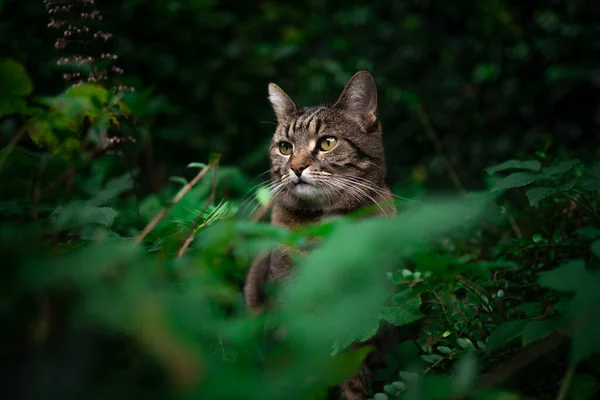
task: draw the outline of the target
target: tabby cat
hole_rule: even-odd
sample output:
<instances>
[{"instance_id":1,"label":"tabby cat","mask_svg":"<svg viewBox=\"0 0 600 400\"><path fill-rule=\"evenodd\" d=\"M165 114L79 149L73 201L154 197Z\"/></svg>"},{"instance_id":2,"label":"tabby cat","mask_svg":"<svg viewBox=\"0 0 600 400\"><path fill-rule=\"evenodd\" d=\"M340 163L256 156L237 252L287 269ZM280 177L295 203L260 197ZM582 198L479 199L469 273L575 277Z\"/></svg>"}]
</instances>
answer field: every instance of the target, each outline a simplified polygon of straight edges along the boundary
<instances>
[{"instance_id":1,"label":"tabby cat","mask_svg":"<svg viewBox=\"0 0 600 400\"><path fill-rule=\"evenodd\" d=\"M269 151L271 163L271 184L273 196L271 223L291 229L301 225L315 223L334 215L344 215L367 206L373 206L377 215L394 216L396 211L391 201L393 197L385 183L386 171L381 125L378 119L377 104L377 91L373 77L366 71L360 71L349 80L336 103L330 106L303 107L296 104L280 87L273 83L268 86L269 98L277 118L277 125ZM244 287L244 296L249 312L257 312L269 304L264 287L270 283L284 279L292 270L288 249L282 248L258 257L250 268ZM367 399L367 393L361 381L367 376L357 376L341 385L342 392L347 399Z\"/></svg>"}]
</instances>

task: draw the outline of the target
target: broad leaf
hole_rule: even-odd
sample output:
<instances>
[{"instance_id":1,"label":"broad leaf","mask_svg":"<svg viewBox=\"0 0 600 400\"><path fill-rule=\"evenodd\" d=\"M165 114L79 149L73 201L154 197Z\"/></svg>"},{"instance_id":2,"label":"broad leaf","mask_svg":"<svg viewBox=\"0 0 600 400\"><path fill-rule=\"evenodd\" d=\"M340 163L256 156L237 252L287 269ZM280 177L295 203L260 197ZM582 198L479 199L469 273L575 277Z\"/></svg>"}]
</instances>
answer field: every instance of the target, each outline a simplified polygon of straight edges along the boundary
<instances>
[{"instance_id":1,"label":"broad leaf","mask_svg":"<svg viewBox=\"0 0 600 400\"><path fill-rule=\"evenodd\" d=\"M502 163L492 167L487 168L486 171L488 175L492 175L502 171L511 170L519 170L540 171L541 165L539 161L535 160L528 160L524 161L518 160L509 160Z\"/></svg>"},{"instance_id":2,"label":"broad leaf","mask_svg":"<svg viewBox=\"0 0 600 400\"><path fill-rule=\"evenodd\" d=\"M546 177L542 175L528 172L517 172L503 178L492 187L491 192L513 188L522 187L541 180L546 179Z\"/></svg>"},{"instance_id":3,"label":"broad leaf","mask_svg":"<svg viewBox=\"0 0 600 400\"><path fill-rule=\"evenodd\" d=\"M574 159L572 160L568 160L560 162L556 165L549 166L542 169L542 174L548 177L565 173L580 163L580 159Z\"/></svg>"},{"instance_id":4,"label":"broad leaf","mask_svg":"<svg viewBox=\"0 0 600 400\"><path fill-rule=\"evenodd\" d=\"M486 351L490 352L503 346L521 335L524 327L530 322L526 320L516 320L514 321L509 321L502 324L491 333L486 343L487 347Z\"/></svg>"},{"instance_id":5,"label":"broad leaf","mask_svg":"<svg viewBox=\"0 0 600 400\"><path fill-rule=\"evenodd\" d=\"M530 206L534 206L536 204L541 200L546 197L554 193L555 189L548 187L538 187L530 189L525 193L529 201Z\"/></svg>"},{"instance_id":6,"label":"broad leaf","mask_svg":"<svg viewBox=\"0 0 600 400\"><path fill-rule=\"evenodd\" d=\"M538 281L540 285L559 291L568 292L576 291L587 278L588 274L584 260L572 260L553 270L540 273Z\"/></svg>"},{"instance_id":7,"label":"broad leaf","mask_svg":"<svg viewBox=\"0 0 600 400\"><path fill-rule=\"evenodd\" d=\"M551 334L554 330L554 322L550 320L541 320L539 321L532 321L527 324L524 328L522 332L522 345L525 346L536 341L541 339Z\"/></svg>"}]
</instances>

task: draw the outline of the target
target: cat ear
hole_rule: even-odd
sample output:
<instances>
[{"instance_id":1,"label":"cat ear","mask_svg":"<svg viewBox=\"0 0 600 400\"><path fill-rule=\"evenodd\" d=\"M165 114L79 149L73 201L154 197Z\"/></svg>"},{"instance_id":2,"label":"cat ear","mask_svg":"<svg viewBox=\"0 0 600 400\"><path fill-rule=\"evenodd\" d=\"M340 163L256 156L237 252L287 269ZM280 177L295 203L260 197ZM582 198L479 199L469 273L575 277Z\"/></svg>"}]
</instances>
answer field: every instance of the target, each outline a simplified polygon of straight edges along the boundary
<instances>
[{"instance_id":1,"label":"cat ear","mask_svg":"<svg viewBox=\"0 0 600 400\"><path fill-rule=\"evenodd\" d=\"M372 75L368 71L364 70L358 72L350 78L338 100L333 107L340 109L344 112L351 118L356 121L367 131L371 131L374 125L377 121L377 89Z\"/></svg>"},{"instance_id":2,"label":"cat ear","mask_svg":"<svg viewBox=\"0 0 600 400\"><path fill-rule=\"evenodd\" d=\"M269 83L268 87L269 97L269 101L271 102L272 106L277 118L278 123L280 124L288 118L292 114L297 110L297 106L287 94L277 85L273 83Z\"/></svg>"}]
</instances>

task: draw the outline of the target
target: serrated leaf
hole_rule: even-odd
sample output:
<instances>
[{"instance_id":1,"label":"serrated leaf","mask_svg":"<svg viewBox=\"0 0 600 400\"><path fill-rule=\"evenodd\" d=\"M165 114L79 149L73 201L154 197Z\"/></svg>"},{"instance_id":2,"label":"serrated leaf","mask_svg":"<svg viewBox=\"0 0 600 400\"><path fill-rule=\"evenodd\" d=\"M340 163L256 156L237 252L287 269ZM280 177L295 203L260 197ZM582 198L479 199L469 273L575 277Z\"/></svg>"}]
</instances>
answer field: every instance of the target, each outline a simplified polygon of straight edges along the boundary
<instances>
[{"instance_id":1,"label":"serrated leaf","mask_svg":"<svg viewBox=\"0 0 600 400\"><path fill-rule=\"evenodd\" d=\"M490 191L492 192L525 186L538 181L542 180L546 178L545 176L528 172L516 172L505 177L495 184Z\"/></svg>"},{"instance_id":2,"label":"serrated leaf","mask_svg":"<svg viewBox=\"0 0 600 400\"><path fill-rule=\"evenodd\" d=\"M539 274L538 283L543 286L559 291L569 292L576 291L581 284L586 281L588 274L584 261L580 259L576 260L572 260L555 269L550 271L542 272Z\"/></svg>"},{"instance_id":3,"label":"serrated leaf","mask_svg":"<svg viewBox=\"0 0 600 400\"><path fill-rule=\"evenodd\" d=\"M509 160L497 165L487 168L486 171L488 175L492 175L502 171L511 170L528 170L537 172L541 170L541 165L539 161L535 160Z\"/></svg>"},{"instance_id":4,"label":"serrated leaf","mask_svg":"<svg viewBox=\"0 0 600 400\"><path fill-rule=\"evenodd\" d=\"M574 159L572 160L567 160L559 162L558 164L546 167L543 168L541 173L548 177L565 173L580 163L580 159Z\"/></svg>"},{"instance_id":5,"label":"serrated leaf","mask_svg":"<svg viewBox=\"0 0 600 400\"><path fill-rule=\"evenodd\" d=\"M486 351L490 352L501 347L515 339L521 335L524 328L530 321L524 320L515 320L513 321L509 321L502 324L493 331L491 333L486 343L487 347Z\"/></svg>"},{"instance_id":6,"label":"serrated leaf","mask_svg":"<svg viewBox=\"0 0 600 400\"><path fill-rule=\"evenodd\" d=\"M574 179L573 179L561 185L560 190L565 192L571 190L578 182L578 178Z\"/></svg>"},{"instance_id":7,"label":"serrated leaf","mask_svg":"<svg viewBox=\"0 0 600 400\"><path fill-rule=\"evenodd\" d=\"M452 349L448 347L444 346L438 346L437 349L440 352L444 354L448 354L452 353Z\"/></svg>"},{"instance_id":8,"label":"serrated leaf","mask_svg":"<svg viewBox=\"0 0 600 400\"><path fill-rule=\"evenodd\" d=\"M533 206L539 202L539 201L555 192L555 189L550 187L538 187L530 189L526 192L526 195L529 200L529 206Z\"/></svg>"},{"instance_id":9,"label":"serrated leaf","mask_svg":"<svg viewBox=\"0 0 600 400\"><path fill-rule=\"evenodd\" d=\"M579 180L579 186L585 190L591 191L600 190L600 178L587 176L580 179Z\"/></svg>"}]
</instances>

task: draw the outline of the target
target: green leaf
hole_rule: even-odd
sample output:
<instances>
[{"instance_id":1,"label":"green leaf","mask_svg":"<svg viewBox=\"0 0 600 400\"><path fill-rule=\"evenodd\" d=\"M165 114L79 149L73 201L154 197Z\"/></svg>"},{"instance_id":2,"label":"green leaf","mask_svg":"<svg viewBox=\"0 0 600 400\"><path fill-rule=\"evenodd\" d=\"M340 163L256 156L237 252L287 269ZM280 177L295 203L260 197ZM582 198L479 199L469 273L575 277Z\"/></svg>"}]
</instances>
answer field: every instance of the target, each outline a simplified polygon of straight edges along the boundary
<instances>
[{"instance_id":1,"label":"green leaf","mask_svg":"<svg viewBox=\"0 0 600 400\"><path fill-rule=\"evenodd\" d=\"M571 160L568 160L560 162L556 165L545 167L543 168L541 173L546 176L549 177L556 175L562 174L568 171L580 163L580 159L575 159Z\"/></svg>"},{"instance_id":2,"label":"green leaf","mask_svg":"<svg viewBox=\"0 0 600 400\"><path fill-rule=\"evenodd\" d=\"M208 164L197 162L191 162L193 163L189 163L187 167L190 168L197 168L201 169L206 167L207 165Z\"/></svg>"},{"instance_id":3,"label":"green leaf","mask_svg":"<svg viewBox=\"0 0 600 400\"><path fill-rule=\"evenodd\" d=\"M89 224L98 224L107 227L111 227L117 214L115 210L109 207L98 207L80 203L73 203L58 209L51 217L54 227L59 230L73 228Z\"/></svg>"},{"instance_id":4,"label":"green leaf","mask_svg":"<svg viewBox=\"0 0 600 400\"><path fill-rule=\"evenodd\" d=\"M271 192L265 187L261 187L257 190L256 195L256 197L260 204L263 205L267 205L271 198Z\"/></svg>"},{"instance_id":5,"label":"green leaf","mask_svg":"<svg viewBox=\"0 0 600 400\"><path fill-rule=\"evenodd\" d=\"M23 98L31 93L33 89L33 85L23 66L12 59L0 59L0 118L5 115L19 112L24 113L26 109L26 104Z\"/></svg>"},{"instance_id":6,"label":"green leaf","mask_svg":"<svg viewBox=\"0 0 600 400\"><path fill-rule=\"evenodd\" d=\"M475 349L475 347L470 339L466 338L459 338L458 337L457 342L463 349Z\"/></svg>"},{"instance_id":7,"label":"green leaf","mask_svg":"<svg viewBox=\"0 0 600 400\"><path fill-rule=\"evenodd\" d=\"M600 237L600 229L597 228L593 226L587 226L574 231L574 235L575 234L588 239L595 239Z\"/></svg>"},{"instance_id":8,"label":"green leaf","mask_svg":"<svg viewBox=\"0 0 600 400\"><path fill-rule=\"evenodd\" d=\"M585 176L587 177L580 178L579 181L579 185L582 189L590 191L593 191L600 190L600 178L591 176Z\"/></svg>"},{"instance_id":9,"label":"green leaf","mask_svg":"<svg viewBox=\"0 0 600 400\"><path fill-rule=\"evenodd\" d=\"M555 192L555 189L550 187L538 187L530 189L525 193L529 201L530 206L533 206L539 202L539 201Z\"/></svg>"},{"instance_id":10,"label":"green leaf","mask_svg":"<svg viewBox=\"0 0 600 400\"><path fill-rule=\"evenodd\" d=\"M542 307L539 302L531 302L527 303L524 303L517 306L514 308L516 309L523 312L530 318L534 318L540 316L542 312Z\"/></svg>"},{"instance_id":11,"label":"green leaf","mask_svg":"<svg viewBox=\"0 0 600 400\"><path fill-rule=\"evenodd\" d=\"M559 291L568 292L576 291L588 277L588 273L584 261L579 259L580 260L572 260L553 270L540 273L538 281L540 285Z\"/></svg>"},{"instance_id":12,"label":"green leaf","mask_svg":"<svg viewBox=\"0 0 600 400\"><path fill-rule=\"evenodd\" d=\"M573 179L561 185L560 190L566 192L572 189L578 182L578 178L574 179Z\"/></svg>"},{"instance_id":13,"label":"green leaf","mask_svg":"<svg viewBox=\"0 0 600 400\"><path fill-rule=\"evenodd\" d=\"M528 170L537 172L541 170L541 165L539 161L535 160L528 160L524 161L520 160L509 160L497 165L487 168L486 171L488 175L492 175L502 171L511 170Z\"/></svg>"},{"instance_id":14,"label":"green leaf","mask_svg":"<svg viewBox=\"0 0 600 400\"><path fill-rule=\"evenodd\" d=\"M550 320L543 320L539 321L532 321L527 324L524 328L522 332L522 345L525 346L543 338L550 335L554 330L554 322Z\"/></svg>"},{"instance_id":15,"label":"green leaf","mask_svg":"<svg viewBox=\"0 0 600 400\"><path fill-rule=\"evenodd\" d=\"M169 180L175 183L179 183L183 185L185 185L188 183L186 179L182 177L177 176L173 176L169 178Z\"/></svg>"},{"instance_id":16,"label":"green leaf","mask_svg":"<svg viewBox=\"0 0 600 400\"><path fill-rule=\"evenodd\" d=\"M452 349L448 347L444 346L438 346L437 349L440 352L444 354L448 354L452 353Z\"/></svg>"},{"instance_id":17,"label":"green leaf","mask_svg":"<svg viewBox=\"0 0 600 400\"><path fill-rule=\"evenodd\" d=\"M489 353L490 352L503 346L521 335L524 327L530 322L526 320L515 320L513 321L509 321L502 324L491 333L486 343L487 347L486 351Z\"/></svg>"},{"instance_id":18,"label":"green leaf","mask_svg":"<svg viewBox=\"0 0 600 400\"><path fill-rule=\"evenodd\" d=\"M365 346L355 350L340 353L332 357L332 358L328 366L328 374L320 383L326 386L333 386L349 379L360 369L367 355L373 350L373 346Z\"/></svg>"},{"instance_id":19,"label":"green leaf","mask_svg":"<svg viewBox=\"0 0 600 400\"><path fill-rule=\"evenodd\" d=\"M426 355L421 355L421 358L425 361L431 364L432 364L444 358L441 355L437 354L424 354Z\"/></svg>"},{"instance_id":20,"label":"green leaf","mask_svg":"<svg viewBox=\"0 0 600 400\"><path fill-rule=\"evenodd\" d=\"M23 65L11 59L0 59L0 91L3 97L23 97L29 95L33 90L33 84L26 71Z\"/></svg>"},{"instance_id":21,"label":"green leaf","mask_svg":"<svg viewBox=\"0 0 600 400\"><path fill-rule=\"evenodd\" d=\"M492 187L491 192L513 188L525 186L538 181L542 180L546 178L545 176L528 172L517 172L503 178Z\"/></svg>"},{"instance_id":22,"label":"green leaf","mask_svg":"<svg viewBox=\"0 0 600 400\"><path fill-rule=\"evenodd\" d=\"M596 257L600 258L600 239L598 240L597 240L591 244L591 248L592 252L596 255Z\"/></svg>"},{"instance_id":23,"label":"green leaf","mask_svg":"<svg viewBox=\"0 0 600 400\"><path fill-rule=\"evenodd\" d=\"M464 352L459 360L456 367L457 371L454 381L454 394L459 396L455 397L461 397L459 394L466 394L473 386L477 377L478 367L477 360L473 352Z\"/></svg>"},{"instance_id":24,"label":"green leaf","mask_svg":"<svg viewBox=\"0 0 600 400\"><path fill-rule=\"evenodd\" d=\"M501 68L499 65L491 63L483 63L476 65L472 72L472 82L479 84L496 80L500 76L501 72Z\"/></svg>"},{"instance_id":25,"label":"green leaf","mask_svg":"<svg viewBox=\"0 0 600 400\"><path fill-rule=\"evenodd\" d=\"M420 319L425 316L418 310L422 303L420 296L413 294L412 290L408 289L396 294L393 298L395 306L391 307L383 307L381 318L397 326L407 325Z\"/></svg>"},{"instance_id":26,"label":"green leaf","mask_svg":"<svg viewBox=\"0 0 600 400\"><path fill-rule=\"evenodd\" d=\"M598 380L598 378L588 374L578 373L573 377L569 392L571 400L585 400L593 398L593 395L599 391L600 387L600 383Z\"/></svg>"}]
</instances>

